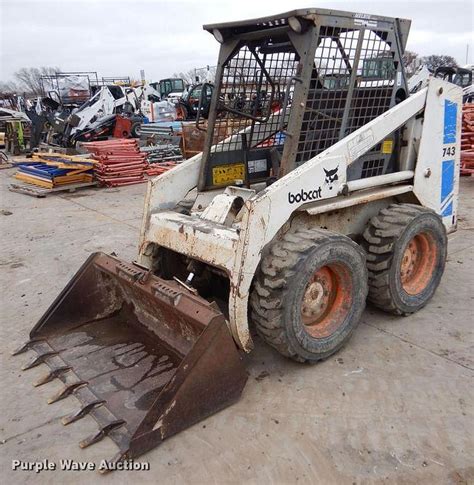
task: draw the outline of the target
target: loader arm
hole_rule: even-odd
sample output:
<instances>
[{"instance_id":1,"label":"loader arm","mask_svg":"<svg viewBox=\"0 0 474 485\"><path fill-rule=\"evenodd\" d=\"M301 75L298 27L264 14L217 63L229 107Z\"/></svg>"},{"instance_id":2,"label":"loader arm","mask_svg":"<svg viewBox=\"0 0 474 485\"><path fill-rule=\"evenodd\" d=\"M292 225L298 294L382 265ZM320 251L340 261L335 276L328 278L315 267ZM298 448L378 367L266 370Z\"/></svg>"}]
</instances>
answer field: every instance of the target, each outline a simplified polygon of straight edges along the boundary
<instances>
[{"instance_id":1,"label":"loader arm","mask_svg":"<svg viewBox=\"0 0 474 485\"><path fill-rule=\"evenodd\" d=\"M168 199L171 190L175 201L183 197L197 182L200 158L196 156L178 169L168 172L167 176L150 182L140 249L141 264L150 265L152 247L161 246L227 271L230 281L229 310L229 324L233 335L241 348L249 352L252 347L248 321L248 299L252 281L264 247L274 238L295 212L316 207L321 212L337 209L353 191L396 184L404 186L402 192L411 192L425 204L442 214L439 202L442 173L443 139L446 106L459 106L461 91L457 86L432 78L428 87L405 100L294 170L265 189L248 197L238 217L241 221L238 227L220 226L206 219L205 213L197 212L189 216L168 211L156 201ZM347 167L403 125L407 127L408 136L400 165L408 169L394 173L347 183ZM459 119L459 108L455 115L454 133L453 166L459 166ZM455 207L451 207L451 211L443 220L448 229L454 225ZM417 188L416 180L421 177L426 180ZM456 178L452 180L451 193L455 191ZM418 153L416 164L413 158ZM426 177L428 169L431 176Z\"/></svg>"},{"instance_id":2,"label":"loader arm","mask_svg":"<svg viewBox=\"0 0 474 485\"><path fill-rule=\"evenodd\" d=\"M23 370L45 363L50 370L36 385L59 379L65 386L49 400L50 404L74 394L82 406L61 421L67 426L90 414L99 426L99 431L79 443L85 448L108 436L120 449L113 462L133 458L239 399L247 378L242 351L252 350L249 315L259 335L280 353L299 362L315 362L333 355L349 338L363 314L367 298L382 309L398 315L412 314L427 304L440 282L447 255L447 232L456 229L462 88L434 77L408 98L402 58L410 20L322 9L305 9L263 18L204 26L221 44L203 152L148 183L137 262L128 263L102 253L91 255L30 332L30 340L16 352L34 351L36 355Z\"/></svg>"},{"instance_id":3,"label":"loader arm","mask_svg":"<svg viewBox=\"0 0 474 485\"><path fill-rule=\"evenodd\" d=\"M442 216L448 231L454 229L456 207L446 205L446 201L456 204L452 196L457 190L459 168L460 108L447 117L454 117L454 122L447 120L446 106L461 107L462 91L450 83L431 81L429 87L412 96L293 171L247 202L241 228L241 236L237 247L234 271L231 276L231 294L229 300L229 320L233 334L238 336L243 348L247 350L251 348L247 317L248 299L253 276L259 263L262 249L272 240L294 211L303 208L307 210L318 204L320 211L324 211L320 201L327 201L327 210L338 210L338 203L333 198L337 198L341 205L350 193L347 189L358 184L346 183L345 174L348 166L398 128L406 124L423 112L423 131L415 170L409 170L368 179L365 185L359 184L360 189L404 183L407 192L411 190L424 206L432 208ZM321 195L316 203L290 203L289 195L314 191L319 184ZM336 170L342 174L331 188L325 185L325 170ZM453 130L449 143L444 143L444 131ZM406 140L411 145L418 145L417 139ZM441 206L440 202L444 191L446 193ZM448 153L455 155L454 160ZM454 123L447 127L445 123Z\"/></svg>"}]
</instances>

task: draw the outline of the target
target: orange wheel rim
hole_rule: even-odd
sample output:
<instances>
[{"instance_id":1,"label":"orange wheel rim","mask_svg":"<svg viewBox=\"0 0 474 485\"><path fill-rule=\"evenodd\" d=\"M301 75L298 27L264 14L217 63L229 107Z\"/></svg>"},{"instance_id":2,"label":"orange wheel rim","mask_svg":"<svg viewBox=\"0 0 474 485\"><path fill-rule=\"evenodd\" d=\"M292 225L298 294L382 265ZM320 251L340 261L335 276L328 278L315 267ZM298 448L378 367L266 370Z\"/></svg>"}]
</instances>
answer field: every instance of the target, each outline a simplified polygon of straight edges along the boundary
<instances>
[{"instance_id":1,"label":"orange wheel rim","mask_svg":"<svg viewBox=\"0 0 474 485\"><path fill-rule=\"evenodd\" d=\"M421 233L414 236L409 242L405 248L400 266L400 274L402 286L405 292L411 295L416 295L422 292L428 285L431 280L435 270L436 264L436 245L433 237L428 233Z\"/></svg>"},{"instance_id":2,"label":"orange wheel rim","mask_svg":"<svg viewBox=\"0 0 474 485\"><path fill-rule=\"evenodd\" d=\"M315 271L307 285L302 299L301 312L301 318L307 333L314 338L324 338L333 334L340 326L344 321L349 311L352 301L352 282L349 270L344 265L337 263L333 263L322 267Z\"/></svg>"}]
</instances>

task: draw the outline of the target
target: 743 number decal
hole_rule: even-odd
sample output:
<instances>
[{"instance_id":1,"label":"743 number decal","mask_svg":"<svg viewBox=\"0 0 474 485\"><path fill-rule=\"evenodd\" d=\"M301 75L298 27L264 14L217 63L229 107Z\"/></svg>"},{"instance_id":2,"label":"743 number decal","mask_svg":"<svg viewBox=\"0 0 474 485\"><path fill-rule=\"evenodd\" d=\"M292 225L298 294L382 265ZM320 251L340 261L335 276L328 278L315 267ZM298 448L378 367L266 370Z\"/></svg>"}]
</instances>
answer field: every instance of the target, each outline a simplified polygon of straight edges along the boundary
<instances>
[{"instance_id":1,"label":"743 number decal","mask_svg":"<svg viewBox=\"0 0 474 485\"><path fill-rule=\"evenodd\" d=\"M456 147L454 146L450 146L452 147L443 147L443 158L447 156L454 156L455 154Z\"/></svg>"}]
</instances>

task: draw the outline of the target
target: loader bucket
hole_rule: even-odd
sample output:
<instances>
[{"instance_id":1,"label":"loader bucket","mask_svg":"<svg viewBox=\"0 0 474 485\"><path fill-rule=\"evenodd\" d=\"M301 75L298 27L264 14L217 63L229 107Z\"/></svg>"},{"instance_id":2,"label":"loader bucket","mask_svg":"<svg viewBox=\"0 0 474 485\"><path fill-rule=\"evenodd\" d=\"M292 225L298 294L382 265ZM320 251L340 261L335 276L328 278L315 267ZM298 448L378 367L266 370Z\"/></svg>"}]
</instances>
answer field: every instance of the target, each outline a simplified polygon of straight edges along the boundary
<instances>
[{"instance_id":1,"label":"loader bucket","mask_svg":"<svg viewBox=\"0 0 474 485\"><path fill-rule=\"evenodd\" d=\"M48 401L54 402L72 394L80 401L81 407L77 412L63 418L63 424L69 424L89 414L97 421L100 431L80 442L80 447L86 447L108 435L121 450L112 460L117 461L136 457L158 445L162 441L238 400L247 379L247 375L242 360L229 331L224 317L217 307L192 293L176 282L165 281L134 265L125 263L102 253L92 254L30 333L30 340L15 353L31 349L37 354L24 370L45 362L51 371L34 385L40 385L55 378L61 379L65 387Z\"/></svg>"}]
</instances>

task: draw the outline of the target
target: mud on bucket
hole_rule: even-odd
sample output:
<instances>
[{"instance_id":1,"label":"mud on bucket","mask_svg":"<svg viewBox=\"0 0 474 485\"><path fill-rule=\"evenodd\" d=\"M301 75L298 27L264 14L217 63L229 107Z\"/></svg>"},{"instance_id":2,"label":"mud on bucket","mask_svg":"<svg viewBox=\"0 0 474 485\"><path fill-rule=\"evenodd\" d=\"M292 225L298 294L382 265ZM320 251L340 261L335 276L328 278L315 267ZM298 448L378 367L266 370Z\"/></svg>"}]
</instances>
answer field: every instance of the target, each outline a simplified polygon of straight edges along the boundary
<instances>
[{"instance_id":1,"label":"mud on bucket","mask_svg":"<svg viewBox=\"0 0 474 485\"><path fill-rule=\"evenodd\" d=\"M108 435L118 446L120 451L114 459L118 460L136 457L159 444L160 442L236 401L240 396L247 378L243 363L221 312L209 302L192 294L175 282L165 281L131 264L127 264L102 253L94 253L84 264L30 333L30 341L15 353L33 349L37 355L24 369L46 362L51 371L34 385L40 385L58 377L65 385L61 391L50 399L51 403L73 394L81 403L79 411L62 419L65 425L90 414L99 424L99 432L79 442L81 447L86 447Z\"/></svg>"}]
</instances>

